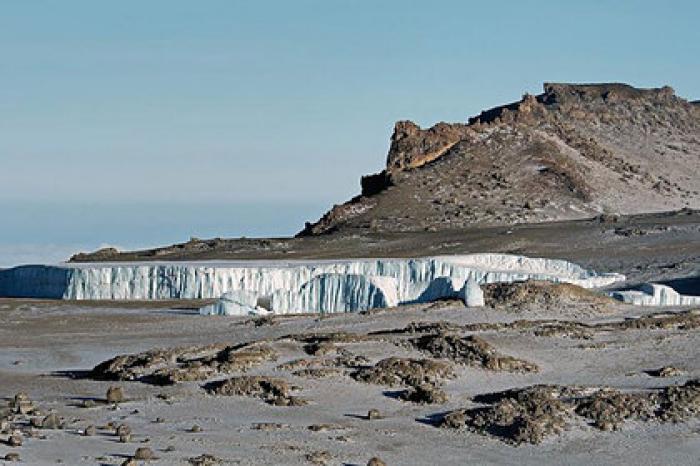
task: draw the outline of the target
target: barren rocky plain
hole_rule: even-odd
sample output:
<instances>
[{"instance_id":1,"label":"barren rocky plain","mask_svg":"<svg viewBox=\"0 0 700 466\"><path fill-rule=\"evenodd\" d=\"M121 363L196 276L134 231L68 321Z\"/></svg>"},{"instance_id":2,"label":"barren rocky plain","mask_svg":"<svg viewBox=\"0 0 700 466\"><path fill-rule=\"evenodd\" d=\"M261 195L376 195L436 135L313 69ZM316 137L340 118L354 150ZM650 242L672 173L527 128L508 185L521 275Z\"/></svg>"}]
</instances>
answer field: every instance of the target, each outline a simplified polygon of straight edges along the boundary
<instances>
[{"instance_id":1,"label":"barren rocky plain","mask_svg":"<svg viewBox=\"0 0 700 466\"><path fill-rule=\"evenodd\" d=\"M445 300L344 314L297 314L256 317L200 316L196 310L207 301L62 301L0 298L0 463L89 465L341 464L358 465L487 464L700 464L700 308L675 306L635 306L612 300L601 290L588 290L571 285L532 281L483 285L485 307L467 307L459 300ZM700 295L700 215L698 201L700 141L697 105L675 97L671 89L637 90L622 85L584 86L545 85L545 94L485 112L470 123L419 130L405 123L397 125L385 172L365 178L361 195L306 226L297 238L203 239L146 251L105 250L73 256L72 261L110 261L406 257L477 252L502 252L570 260L599 272L621 272L628 277L622 288L645 282L665 283L686 294ZM515 151L519 165L514 178L485 175L504 151L491 146Z\"/></svg>"}]
</instances>

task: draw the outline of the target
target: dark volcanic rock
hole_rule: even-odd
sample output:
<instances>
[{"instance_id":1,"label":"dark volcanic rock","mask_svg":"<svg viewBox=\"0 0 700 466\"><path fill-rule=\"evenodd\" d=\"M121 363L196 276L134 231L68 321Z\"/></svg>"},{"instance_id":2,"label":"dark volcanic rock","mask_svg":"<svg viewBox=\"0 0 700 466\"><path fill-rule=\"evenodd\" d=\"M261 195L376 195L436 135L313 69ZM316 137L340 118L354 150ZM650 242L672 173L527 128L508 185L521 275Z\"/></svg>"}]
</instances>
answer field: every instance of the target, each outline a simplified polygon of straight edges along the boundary
<instances>
[{"instance_id":1,"label":"dark volcanic rock","mask_svg":"<svg viewBox=\"0 0 700 466\"><path fill-rule=\"evenodd\" d=\"M471 335L463 337L458 335L444 334L439 333L421 336L410 341L417 348L428 353L435 358L449 359L462 364L482 367L488 370L518 372L537 372L539 368L535 364L498 353L494 347L480 337Z\"/></svg>"},{"instance_id":2,"label":"dark volcanic rock","mask_svg":"<svg viewBox=\"0 0 700 466\"><path fill-rule=\"evenodd\" d=\"M566 427L574 424L575 417L580 417L594 427L604 431L618 430L627 420L634 419L641 421L678 422L700 415L700 380L691 380L680 386L669 386L661 389L641 392L624 392L609 388L593 388L539 385L476 396L474 400L487 406L452 411L444 416L439 425L450 428L467 428L515 444L540 442L563 431Z\"/></svg>"},{"instance_id":3,"label":"dark volcanic rock","mask_svg":"<svg viewBox=\"0 0 700 466\"><path fill-rule=\"evenodd\" d=\"M295 387L290 386L287 382L282 379L262 376L241 376L209 383L203 387L212 395L227 396L245 396L259 398L269 404L277 406L300 406L307 403L305 399L290 395Z\"/></svg>"}]
</instances>

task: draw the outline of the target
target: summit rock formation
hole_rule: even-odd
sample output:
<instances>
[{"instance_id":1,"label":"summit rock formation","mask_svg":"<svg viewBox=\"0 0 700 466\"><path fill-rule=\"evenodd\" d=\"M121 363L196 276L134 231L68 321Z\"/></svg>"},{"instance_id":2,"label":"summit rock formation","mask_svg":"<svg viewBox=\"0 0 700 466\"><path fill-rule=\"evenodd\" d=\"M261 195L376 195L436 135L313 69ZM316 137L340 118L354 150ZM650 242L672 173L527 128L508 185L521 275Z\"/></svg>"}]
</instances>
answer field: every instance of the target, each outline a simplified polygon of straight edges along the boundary
<instances>
[{"instance_id":1,"label":"summit rock formation","mask_svg":"<svg viewBox=\"0 0 700 466\"><path fill-rule=\"evenodd\" d=\"M425 130L410 121L396 122L384 171L361 178L361 195L331 209L317 222L307 224L299 236L355 231L400 232L455 229L478 225L505 225L585 218L605 214L632 214L700 207L700 106L676 96L672 88L640 89L624 84L568 84L544 83L544 93L536 96L526 94L520 101L487 110L463 123L439 123Z\"/></svg>"}]
</instances>

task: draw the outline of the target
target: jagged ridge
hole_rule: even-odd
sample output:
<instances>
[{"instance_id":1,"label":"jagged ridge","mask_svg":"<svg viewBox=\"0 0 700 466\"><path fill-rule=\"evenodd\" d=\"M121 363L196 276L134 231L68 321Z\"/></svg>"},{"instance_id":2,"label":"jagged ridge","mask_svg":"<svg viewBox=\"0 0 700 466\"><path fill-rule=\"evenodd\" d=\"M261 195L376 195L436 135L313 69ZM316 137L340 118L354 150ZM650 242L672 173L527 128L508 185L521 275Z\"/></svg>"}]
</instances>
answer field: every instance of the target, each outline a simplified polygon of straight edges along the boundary
<instances>
[{"instance_id":1,"label":"jagged ridge","mask_svg":"<svg viewBox=\"0 0 700 466\"><path fill-rule=\"evenodd\" d=\"M300 236L358 229L383 232L461 228L474 224L502 224L583 218L606 212L628 214L700 207L700 178L694 174L700 164L700 107L676 96L672 88L640 89L624 84L572 84L544 83L544 93L536 96L526 94L520 101L487 110L463 123L439 123L425 130L409 120L396 122L384 171L361 178L361 195L341 205L336 205L316 223L307 223Z\"/></svg>"}]
</instances>

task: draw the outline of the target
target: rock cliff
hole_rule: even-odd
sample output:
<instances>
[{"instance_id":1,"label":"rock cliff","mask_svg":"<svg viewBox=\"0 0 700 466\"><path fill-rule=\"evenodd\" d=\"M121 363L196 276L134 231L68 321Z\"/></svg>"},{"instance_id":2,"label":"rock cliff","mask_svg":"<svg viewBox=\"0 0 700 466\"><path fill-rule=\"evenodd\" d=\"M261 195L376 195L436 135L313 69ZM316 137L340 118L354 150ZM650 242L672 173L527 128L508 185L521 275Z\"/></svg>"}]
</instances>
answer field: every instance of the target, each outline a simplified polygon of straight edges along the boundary
<instances>
[{"instance_id":1,"label":"rock cliff","mask_svg":"<svg viewBox=\"0 0 700 466\"><path fill-rule=\"evenodd\" d=\"M301 236L356 230L383 232L454 229L477 225L499 225L592 217L604 213L630 214L700 207L700 106L676 96L672 88L639 89L623 84L571 84L545 83L543 93L536 96L527 94L519 101L487 110L463 123L439 123L426 130L409 121L396 122L384 171L361 178L361 195L343 204L335 206L315 223L307 223Z\"/></svg>"}]
</instances>

